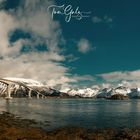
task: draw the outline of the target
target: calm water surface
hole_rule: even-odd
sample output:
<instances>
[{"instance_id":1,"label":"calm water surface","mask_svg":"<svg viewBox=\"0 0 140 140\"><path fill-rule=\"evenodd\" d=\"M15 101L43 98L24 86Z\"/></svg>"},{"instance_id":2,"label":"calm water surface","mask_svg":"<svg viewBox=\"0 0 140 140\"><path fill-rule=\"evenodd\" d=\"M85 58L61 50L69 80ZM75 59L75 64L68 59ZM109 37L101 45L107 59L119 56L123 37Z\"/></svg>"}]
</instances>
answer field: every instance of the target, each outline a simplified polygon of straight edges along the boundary
<instances>
[{"instance_id":1,"label":"calm water surface","mask_svg":"<svg viewBox=\"0 0 140 140\"><path fill-rule=\"evenodd\" d=\"M0 111L7 111L11 113L13 113L22 117L22 118L33 119L37 120L39 122L43 122L43 127L46 129L51 130L49 129L54 129L65 126L73 126L82 127L90 129L99 128L121 128L130 127L128 128L136 127L140 127L140 100L125 100L121 101L117 100L116 101L112 100L89 99L13 99L8 101L4 99L0 99Z\"/></svg>"}]
</instances>

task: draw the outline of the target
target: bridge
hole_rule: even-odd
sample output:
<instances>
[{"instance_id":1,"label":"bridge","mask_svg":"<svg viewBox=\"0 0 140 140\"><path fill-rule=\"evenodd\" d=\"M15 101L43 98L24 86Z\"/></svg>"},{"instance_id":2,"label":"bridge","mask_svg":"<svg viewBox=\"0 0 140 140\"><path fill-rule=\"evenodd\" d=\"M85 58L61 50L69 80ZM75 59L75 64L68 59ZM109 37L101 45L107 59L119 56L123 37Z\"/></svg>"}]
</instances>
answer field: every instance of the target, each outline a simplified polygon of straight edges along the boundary
<instances>
[{"instance_id":1,"label":"bridge","mask_svg":"<svg viewBox=\"0 0 140 140\"><path fill-rule=\"evenodd\" d=\"M45 98L45 95L44 95L36 89L33 87L29 86L24 83L20 81L15 81L7 79L1 78L0 79L0 83L4 84L6 87L5 89L1 89L0 93L2 94L2 93L6 92L6 97L4 98L9 99L13 98L12 97L11 95L13 91L12 92L12 87L16 85L20 86L18 87L23 87L27 89L28 91L27 96L28 98L32 98L32 94L33 90L36 95L36 98L41 98L39 97L44 98Z\"/></svg>"}]
</instances>

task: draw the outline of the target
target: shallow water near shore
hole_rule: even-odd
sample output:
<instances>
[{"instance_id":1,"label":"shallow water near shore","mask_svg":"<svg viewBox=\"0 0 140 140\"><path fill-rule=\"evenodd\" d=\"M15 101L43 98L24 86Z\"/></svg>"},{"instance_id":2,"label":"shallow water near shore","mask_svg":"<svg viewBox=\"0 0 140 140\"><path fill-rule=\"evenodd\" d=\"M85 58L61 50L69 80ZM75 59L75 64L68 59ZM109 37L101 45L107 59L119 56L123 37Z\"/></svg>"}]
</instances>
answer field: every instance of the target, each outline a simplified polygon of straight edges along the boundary
<instances>
[{"instance_id":1,"label":"shallow water near shore","mask_svg":"<svg viewBox=\"0 0 140 140\"><path fill-rule=\"evenodd\" d=\"M88 129L109 128L118 128L116 129L125 128L133 128L140 127L140 120L139 122L140 114L140 100L136 99L132 100L115 100L93 99L29 99L15 98L11 100L6 100L1 98L0 101L0 112L5 111L19 116L26 119L32 119L42 123L39 123L39 127L41 127L45 129L46 130L52 130L67 126L74 127L82 127Z\"/></svg>"}]
</instances>

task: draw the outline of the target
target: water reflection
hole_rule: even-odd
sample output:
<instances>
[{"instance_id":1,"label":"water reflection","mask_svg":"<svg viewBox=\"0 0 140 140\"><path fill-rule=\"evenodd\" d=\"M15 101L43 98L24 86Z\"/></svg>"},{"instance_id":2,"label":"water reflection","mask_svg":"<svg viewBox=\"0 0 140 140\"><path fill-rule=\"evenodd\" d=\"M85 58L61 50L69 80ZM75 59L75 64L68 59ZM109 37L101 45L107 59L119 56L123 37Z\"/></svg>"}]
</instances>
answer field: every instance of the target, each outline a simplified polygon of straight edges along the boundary
<instances>
[{"instance_id":1,"label":"water reflection","mask_svg":"<svg viewBox=\"0 0 140 140\"><path fill-rule=\"evenodd\" d=\"M5 104L6 102L5 108L6 106L6 110L7 112L11 112L10 109L10 100L6 100L6 101Z\"/></svg>"},{"instance_id":2,"label":"water reflection","mask_svg":"<svg viewBox=\"0 0 140 140\"><path fill-rule=\"evenodd\" d=\"M140 121L139 123L140 113L140 100L133 100L119 101L105 100L83 99L17 99L9 100L1 99L0 106L1 106L0 111L7 111L15 114L20 116L24 118L33 119L44 122L44 125L46 122L46 129L52 129L64 126L77 126L89 128L111 128L113 127L117 128L132 127L140 127Z\"/></svg>"}]
</instances>

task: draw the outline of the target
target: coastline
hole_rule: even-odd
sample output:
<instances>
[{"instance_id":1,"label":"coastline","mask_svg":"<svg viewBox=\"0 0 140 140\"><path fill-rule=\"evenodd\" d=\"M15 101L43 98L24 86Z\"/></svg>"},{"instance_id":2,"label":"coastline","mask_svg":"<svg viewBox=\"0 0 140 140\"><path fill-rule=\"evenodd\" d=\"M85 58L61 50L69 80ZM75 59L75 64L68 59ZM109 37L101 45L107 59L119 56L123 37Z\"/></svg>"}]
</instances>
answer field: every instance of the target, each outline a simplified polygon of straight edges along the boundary
<instances>
[{"instance_id":1,"label":"coastline","mask_svg":"<svg viewBox=\"0 0 140 140\"><path fill-rule=\"evenodd\" d=\"M136 128L130 129L131 128L117 129L112 128L104 129L100 129L88 130L83 128L69 127L65 127L50 131L46 131L36 126L37 122L34 120L23 119L10 113L6 112L2 112L0 115L0 140L114 140L112 139L119 140L127 140L127 139L131 140L140 139L140 128Z\"/></svg>"}]
</instances>

